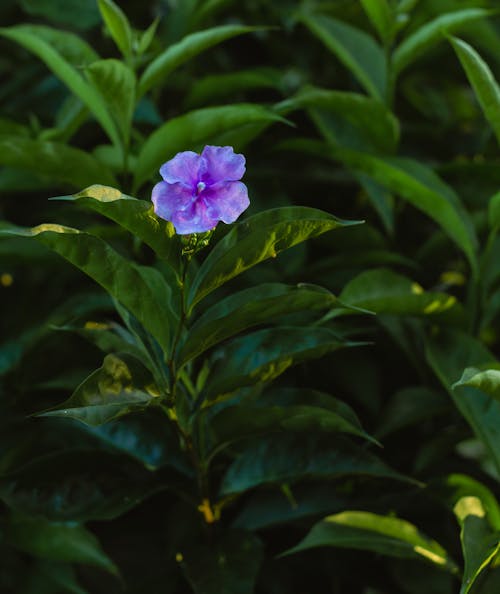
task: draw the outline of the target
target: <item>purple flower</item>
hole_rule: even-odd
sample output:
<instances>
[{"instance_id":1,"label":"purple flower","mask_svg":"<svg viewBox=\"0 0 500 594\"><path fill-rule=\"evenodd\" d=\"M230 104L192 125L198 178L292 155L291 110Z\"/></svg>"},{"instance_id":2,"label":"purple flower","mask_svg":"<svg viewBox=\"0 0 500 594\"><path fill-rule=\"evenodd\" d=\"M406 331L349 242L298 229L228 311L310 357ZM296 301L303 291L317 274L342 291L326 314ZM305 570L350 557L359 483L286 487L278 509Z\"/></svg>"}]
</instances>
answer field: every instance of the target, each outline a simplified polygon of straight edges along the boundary
<instances>
[{"instance_id":1,"label":"purple flower","mask_svg":"<svg viewBox=\"0 0 500 594\"><path fill-rule=\"evenodd\" d=\"M246 185L239 181L245 173L245 159L243 155L234 153L233 147L206 146L200 155L191 151L181 152L160 167L160 173L164 181L158 183L153 187L152 198L155 213L160 217L173 223L178 234L202 233L213 229L220 220L226 223L233 223L249 205L249 200Z\"/></svg>"}]
</instances>

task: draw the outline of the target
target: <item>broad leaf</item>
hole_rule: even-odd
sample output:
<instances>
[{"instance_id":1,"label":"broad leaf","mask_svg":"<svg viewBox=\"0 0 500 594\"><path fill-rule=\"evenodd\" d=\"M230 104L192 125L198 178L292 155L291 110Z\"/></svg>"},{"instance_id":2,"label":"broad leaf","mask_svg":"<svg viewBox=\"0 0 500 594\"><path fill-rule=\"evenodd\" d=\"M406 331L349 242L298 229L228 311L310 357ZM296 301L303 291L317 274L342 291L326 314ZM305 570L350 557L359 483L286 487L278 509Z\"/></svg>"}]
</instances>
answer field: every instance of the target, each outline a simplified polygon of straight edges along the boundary
<instances>
[{"instance_id":1,"label":"broad leaf","mask_svg":"<svg viewBox=\"0 0 500 594\"><path fill-rule=\"evenodd\" d=\"M115 575L119 574L118 568L104 552L95 536L83 526L75 523L53 523L43 518L36 518L14 513L3 525L4 535L10 546L28 553L37 557L74 563L79 563L96 566Z\"/></svg>"},{"instance_id":2,"label":"broad leaf","mask_svg":"<svg viewBox=\"0 0 500 594\"><path fill-rule=\"evenodd\" d=\"M61 143L33 139L22 136L14 136L1 134L0 139L0 165L20 168L27 172L49 178L52 184L57 183L77 188L98 182L112 185L117 183L112 173L103 165L87 152Z\"/></svg>"},{"instance_id":3,"label":"broad leaf","mask_svg":"<svg viewBox=\"0 0 500 594\"><path fill-rule=\"evenodd\" d=\"M181 365L202 353L214 345L253 326L269 322L273 322L282 316L302 311L313 311L329 309L336 307L336 298L327 290L314 285L301 284L294 286L275 283L266 283L234 294L224 299L207 310L195 323L189 330L185 341L181 348L178 358Z\"/></svg>"},{"instance_id":4,"label":"broad leaf","mask_svg":"<svg viewBox=\"0 0 500 594\"><path fill-rule=\"evenodd\" d=\"M363 343L350 343L342 340L329 329L318 327L276 327L255 332L229 342L214 355L219 362L212 370L211 379L202 394L205 400L212 400L219 396L232 393L238 388L272 380L282 374L291 366L309 359L318 358L332 351Z\"/></svg>"},{"instance_id":5,"label":"broad leaf","mask_svg":"<svg viewBox=\"0 0 500 594\"><path fill-rule=\"evenodd\" d=\"M150 178L154 176L164 162L171 158L178 152L184 150L188 147L192 150L201 149L203 145L214 141L216 137L224 133L250 124L267 123L284 120L270 110L259 105L247 104L233 104L225 106L210 107L196 110L169 120L149 136L145 142L139 154L134 174L134 189L138 188Z\"/></svg>"},{"instance_id":6,"label":"broad leaf","mask_svg":"<svg viewBox=\"0 0 500 594\"><path fill-rule=\"evenodd\" d=\"M475 388L500 402L500 364L495 368L483 369L483 370L473 367L469 367L465 369L460 379L452 387L453 391L458 391L462 388L467 386Z\"/></svg>"},{"instance_id":7,"label":"broad leaf","mask_svg":"<svg viewBox=\"0 0 500 594\"><path fill-rule=\"evenodd\" d=\"M284 207L265 211L235 225L223 239L214 247L201 266L192 284L189 295L190 309L208 294L226 282L262 261L271 257L275 257L282 251L304 241L333 229L360 223L357 221L343 221L321 210L304 207Z\"/></svg>"},{"instance_id":8,"label":"broad leaf","mask_svg":"<svg viewBox=\"0 0 500 594\"><path fill-rule=\"evenodd\" d=\"M124 57L130 58L132 51L132 32L129 21L119 6L112 0L98 0L98 6L104 21L111 36Z\"/></svg>"},{"instance_id":9,"label":"broad leaf","mask_svg":"<svg viewBox=\"0 0 500 594\"><path fill-rule=\"evenodd\" d=\"M316 524L299 544L285 552L284 556L313 548L328 546L343 548L365 550L388 556L422 560L430 562L455 573L458 569L445 550L435 541L420 533L416 526L404 520L394 517L380 515L362 511L346 511L335 515L329 516Z\"/></svg>"},{"instance_id":10,"label":"broad leaf","mask_svg":"<svg viewBox=\"0 0 500 594\"><path fill-rule=\"evenodd\" d=\"M14 227L0 230L0 236L13 236L31 237L52 249L96 281L124 306L130 310L151 334L155 337L167 353L169 348L171 327L174 322L173 314L169 307L171 296L171 290L160 273L152 268L135 265L112 249L106 242L96 237L72 228L56 225L47 224L29 229Z\"/></svg>"},{"instance_id":11,"label":"broad leaf","mask_svg":"<svg viewBox=\"0 0 500 594\"><path fill-rule=\"evenodd\" d=\"M346 67L350 70L372 97L383 101L386 95L387 79L386 62L383 50L372 37L361 30L343 22L324 15L304 13L300 13L300 18L304 23Z\"/></svg>"},{"instance_id":12,"label":"broad leaf","mask_svg":"<svg viewBox=\"0 0 500 594\"><path fill-rule=\"evenodd\" d=\"M478 497L472 496L461 497L453 509L461 527L461 541L465 564L460 594L469 594L479 576L492 562L500 551L500 532L493 529L488 519L487 511Z\"/></svg>"},{"instance_id":13,"label":"broad leaf","mask_svg":"<svg viewBox=\"0 0 500 594\"><path fill-rule=\"evenodd\" d=\"M153 87L159 84L176 68L182 64L205 50L233 37L261 29L258 27L253 27L237 25L225 25L193 33L185 37L177 43L172 45L165 50L148 65L141 77L139 82L138 93L139 97L143 95Z\"/></svg>"},{"instance_id":14,"label":"broad leaf","mask_svg":"<svg viewBox=\"0 0 500 594\"><path fill-rule=\"evenodd\" d=\"M400 72L424 53L438 43L443 40L446 33L450 34L465 27L475 20L487 17L491 14L491 11L479 8L471 8L443 14L422 26L401 42L394 52L392 58L392 64L396 74Z\"/></svg>"},{"instance_id":15,"label":"broad leaf","mask_svg":"<svg viewBox=\"0 0 500 594\"><path fill-rule=\"evenodd\" d=\"M154 384L150 374L139 361L130 355L116 355L110 354L105 357L102 367L94 372L80 384L69 399L55 408L39 414L39 416L59 416L73 418L90 425L100 425L133 411L143 409L159 398L160 394L158 389Z\"/></svg>"},{"instance_id":16,"label":"broad leaf","mask_svg":"<svg viewBox=\"0 0 500 594\"><path fill-rule=\"evenodd\" d=\"M393 34L394 22L394 15L392 7L388 0L361 0L361 4L365 12L382 40L391 40Z\"/></svg>"},{"instance_id":17,"label":"broad leaf","mask_svg":"<svg viewBox=\"0 0 500 594\"><path fill-rule=\"evenodd\" d=\"M457 305L456 297L443 293L425 292L420 285L401 275L395 273L388 269L376 269L363 272L348 283L344 288L340 296L341 301L346 304L365 309L378 313L386 313L402 315L433 315L449 311Z\"/></svg>"},{"instance_id":18,"label":"broad leaf","mask_svg":"<svg viewBox=\"0 0 500 594\"><path fill-rule=\"evenodd\" d=\"M159 257L177 267L181 246L172 224L161 219L155 215L153 206L150 201L140 200L122 193L116 188L95 184L71 196L58 197L57 199L73 201L93 210L114 221L140 239L152 248Z\"/></svg>"},{"instance_id":19,"label":"broad leaf","mask_svg":"<svg viewBox=\"0 0 500 594\"><path fill-rule=\"evenodd\" d=\"M474 49L474 48L462 40L452 37L451 42L471 84L485 116L491 125L499 143L500 143L500 88L493 74L488 65Z\"/></svg>"},{"instance_id":20,"label":"broad leaf","mask_svg":"<svg viewBox=\"0 0 500 594\"><path fill-rule=\"evenodd\" d=\"M375 478L402 480L409 480L394 471L373 454L343 438L308 433L302 435L284 434L257 438L242 449L229 467L223 478L220 490L221 496L238 494L253 488L274 483L292 483L309 478L326 480L338 477L359 475Z\"/></svg>"},{"instance_id":21,"label":"broad leaf","mask_svg":"<svg viewBox=\"0 0 500 594\"><path fill-rule=\"evenodd\" d=\"M52 45L39 36L29 28L20 25L12 27L0 29L0 35L18 43L39 57L56 76L65 83L68 87L88 108L94 115L114 145L120 146L119 134L114 122L109 114L106 104L100 95L79 73Z\"/></svg>"}]
</instances>

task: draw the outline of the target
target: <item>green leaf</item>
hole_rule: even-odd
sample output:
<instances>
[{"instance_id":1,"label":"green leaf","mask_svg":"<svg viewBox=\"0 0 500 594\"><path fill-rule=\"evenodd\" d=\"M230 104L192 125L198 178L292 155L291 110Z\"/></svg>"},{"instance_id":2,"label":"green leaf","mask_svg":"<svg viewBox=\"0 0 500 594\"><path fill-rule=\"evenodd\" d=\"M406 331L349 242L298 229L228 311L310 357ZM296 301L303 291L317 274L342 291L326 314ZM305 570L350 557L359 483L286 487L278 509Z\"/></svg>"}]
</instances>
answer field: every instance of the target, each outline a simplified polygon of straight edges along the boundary
<instances>
[{"instance_id":1,"label":"green leaf","mask_svg":"<svg viewBox=\"0 0 500 594\"><path fill-rule=\"evenodd\" d=\"M171 264L173 268L177 268L181 247L179 239L172 224L159 218L155 215L153 206L151 202L137 199L122 193L116 188L95 184L71 196L58 197L57 200L64 200L73 201L102 215L114 221L140 239L154 250L158 257Z\"/></svg>"},{"instance_id":2,"label":"green leaf","mask_svg":"<svg viewBox=\"0 0 500 594\"><path fill-rule=\"evenodd\" d=\"M157 17L145 31L143 31L138 40L136 52L141 55L148 50L153 40L160 21L160 17Z\"/></svg>"},{"instance_id":3,"label":"green leaf","mask_svg":"<svg viewBox=\"0 0 500 594\"><path fill-rule=\"evenodd\" d=\"M113 120L109 114L107 107L101 96L90 84L85 81L76 68L71 65L54 47L29 29L21 25L8 28L0 28L1 35L19 44L39 57L56 76L65 83L68 88L88 107L115 146L120 146L119 133Z\"/></svg>"},{"instance_id":4,"label":"green leaf","mask_svg":"<svg viewBox=\"0 0 500 594\"><path fill-rule=\"evenodd\" d=\"M236 334L253 326L275 321L280 316L286 315L305 310L312 311L334 308L336 304L336 297L324 288L313 285L301 284L294 286L275 283L266 283L234 294L224 299L207 310L193 325L189 330L185 341L181 348L178 359L183 364L202 353L214 345Z\"/></svg>"},{"instance_id":5,"label":"green leaf","mask_svg":"<svg viewBox=\"0 0 500 594\"><path fill-rule=\"evenodd\" d=\"M158 398L160 394L150 374L137 359L130 355L122 354L116 355L110 354L105 357L102 367L95 371L79 385L70 398L60 405L50 410L38 414L44 417L57 416L73 418L90 425L100 425L136 410L144 409Z\"/></svg>"},{"instance_id":6,"label":"green leaf","mask_svg":"<svg viewBox=\"0 0 500 594\"><path fill-rule=\"evenodd\" d=\"M492 72L487 64L476 51L468 44L462 40L455 38L451 38L450 40L472 86L481 107L486 118L491 125L499 143L500 141L500 89L496 80Z\"/></svg>"},{"instance_id":7,"label":"green leaf","mask_svg":"<svg viewBox=\"0 0 500 594\"><path fill-rule=\"evenodd\" d=\"M389 0L361 0L361 4L365 12L378 33L380 38L388 41L392 39L394 23L394 16L392 8L388 1Z\"/></svg>"},{"instance_id":8,"label":"green leaf","mask_svg":"<svg viewBox=\"0 0 500 594\"><path fill-rule=\"evenodd\" d=\"M267 392L257 399L245 399L243 402L228 406L213 415L211 409L205 409L200 413L208 416L208 430L212 436L215 451L219 451L221 447L240 440L276 432L308 432L317 434L319 432L337 432L350 434L377 443L373 438L364 431L358 418L352 409L345 403L327 394L313 390L286 388Z\"/></svg>"},{"instance_id":9,"label":"green leaf","mask_svg":"<svg viewBox=\"0 0 500 594\"><path fill-rule=\"evenodd\" d=\"M276 327L255 332L229 342L215 354L219 363L212 369L211 380L203 391L204 400L209 400L234 392L237 388L263 382L268 382L282 374L291 366L312 358L318 358L332 351L351 346L356 346L361 343L351 343L340 340L337 335L328 329L319 327Z\"/></svg>"},{"instance_id":10,"label":"green leaf","mask_svg":"<svg viewBox=\"0 0 500 594\"><path fill-rule=\"evenodd\" d=\"M220 490L222 496L238 494L256 487L276 483L291 483L308 478L325 480L337 477L360 475L375 478L402 480L408 480L387 466L375 456L366 450L340 437L333 439L331 435L322 436L321 434L306 433L301 435L288 434L260 437L252 441L242 449L229 467L223 478Z\"/></svg>"},{"instance_id":11,"label":"green leaf","mask_svg":"<svg viewBox=\"0 0 500 594\"><path fill-rule=\"evenodd\" d=\"M153 87L160 83L175 69L182 64L204 51L222 42L231 38L242 34L260 30L260 27L255 27L236 25L227 25L196 32L186 36L178 42L172 45L165 50L150 63L145 70L140 78L138 90L138 96L141 97Z\"/></svg>"},{"instance_id":12,"label":"green leaf","mask_svg":"<svg viewBox=\"0 0 500 594\"><path fill-rule=\"evenodd\" d=\"M265 211L236 224L229 232L211 251L201 266L190 289L188 302L190 308L211 292L239 274L268 258L275 257L282 251L309 239L336 228L359 224L359 221L343 221L321 210L305 207L284 207Z\"/></svg>"},{"instance_id":13,"label":"green leaf","mask_svg":"<svg viewBox=\"0 0 500 594\"><path fill-rule=\"evenodd\" d=\"M149 136L145 142L139 154L134 174L134 187L138 188L156 173L162 163L173 157L176 153L188 147L192 150L200 149L205 144L213 141L215 137L225 132L251 124L284 121L281 117L266 108L259 105L247 104L234 104L225 106L210 107L196 110L169 120Z\"/></svg>"},{"instance_id":14,"label":"green leaf","mask_svg":"<svg viewBox=\"0 0 500 594\"><path fill-rule=\"evenodd\" d=\"M481 370L474 367L469 367L465 369L460 380L453 384L452 389L457 391L461 388L469 386L477 389L500 402L500 363L497 368L493 368Z\"/></svg>"},{"instance_id":15,"label":"green leaf","mask_svg":"<svg viewBox=\"0 0 500 594\"><path fill-rule=\"evenodd\" d=\"M52 23L59 23L74 29L86 30L95 26L100 22L99 12L94 3L82 3L81 0L20 0L20 4L24 12L30 15L42 17ZM62 30L61 33L67 33Z\"/></svg>"},{"instance_id":16,"label":"green leaf","mask_svg":"<svg viewBox=\"0 0 500 594\"><path fill-rule=\"evenodd\" d=\"M382 158L368 154L345 149L333 149L333 155L349 167L360 173L366 174L379 183L400 196L427 215L440 225L450 238L460 247L467 257L473 271L477 271L477 260L476 255L477 241L470 218L453 189L437 176L431 169L412 159L396 157L388 157Z\"/></svg>"},{"instance_id":17,"label":"green leaf","mask_svg":"<svg viewBox=\"0 0 500 594\"><path fill-rule=\"evenodd\" d=\"M14 513L4 525L4 534L9 544L15 548L28 553L37 557L73 563L80 563L98 567L114 575L119 575L119 570L102 549L96 537L83 526L73 523L53 523L43 518L36 518Z\"/></svg>"},{"instance_id":18,"label":"green leaf","mask_svg":"<svg viewBox=\"0 0 500 594\"><path fill-rule=\"evenodd\" d=\"M87 67L86 72L87 77L96 90L100 93L126 146L129 142L132 120L135 104L136 77L133 71L121 61L113 59L95 61Z\"/></svg>"},{"instance_id":19,"label":"green leaf","mask_svg":"<svg viewBox=\"0 0 500 594\"><path fill-rule=\"evenodd\" d=\"M460 594L469 594L480 574L489 566L500 551L500 532L494 531L488 520L487 512L480 498L473 496L468 496L460 498L453 509L461 527L461 541L465 564Z\"/></svg>"},{"instance_id":20,"label":"green leaf","mask_svg":"<svg viewBox=\"0 0 500 594\"><path fill-rule=\"evenodd\" d=\"M283 555L288 555L314 548L326 546L370 551L387 556L423 560L437 565L454 573L457 572L457 568L444 549L435 541L420 533L416 526L404 520L395 517L385 516L363 511L346 511L341 513L327 517L314 525L312 529L298 545L286 551Z\"/></svg>"},{"instance_id":21,"label":"green leaf","mask_svg":"<svg viewBox=\"0 0 500 594\"><path fill-rule=\"evenodd\" d=\"M488 219L489 225L491 230L496 231L500 230L500 192L498 192L494 195L493 195L489 201L488 208Z\"/></svg>"},{"instance_id":22,"label":"green leaf","mask_svg":"<svg viewBox=\"0 0 500 594\"><path fill-rule=\"evenodd\" d=\"M323 89L312 87L306 87L295 96L279 104L280 113L286 113L290 110L299 107L308 108L320 132L332 143L353 148L363 148L362 143L386 151L394 151L399 139L399 122L392 112L380 101L357 93ZM341 119L341 124L331 117L333 115Z\"/></svg>"},{"instance_id":23,"label":"green leaf","mask_svg":"<svg viewBox=\"0 0 500 594\"><path fill-rule=\"evenodd\" d=\"M98 6L102 17L110 34L124 57L130 58L132 53L132 33L129 21L119 6L112 0L98 0Z\"/></svg>"},{"instance_id":24,"label":"green leaf","mask_svg":"<svg viewBox=\"0 0 500 594\"><path fill-rule=\"evenodd\" d=\"M210 544L193 544L188 550L182 553L182 568L195 594L253 594L255 590L255 583L263 557L262 542L254 535L243 531L232 530L226 531Z\"/></svg>"},{"instance_id":25,"label":"green leaf","mask_svg":"<svg viewBox=\"0 0 500 594\"><path fill-rule=\"evenodd\" d=\"M86 151L60 143L33 139L22 136L2 135L0 137L0 165L15 167L48 178L52 184L57 183L80 188L91 183L99 182L107 184L115 184L116 180L110 171Z\"/></svg>"},{"instance_id":26,"label":"green leaf","mask_svg":"<svg viewBox=\"0 0 500 594\"><path fill-rule=\"evenodd\" d=\"M383 101L386 95L387 80L386 63L384 53L382 49L371 36L360 30L343 22L324 15L303 13L298 17L354 75L372 97Z\"/></svg>"},{"instance_id":27,"label":"green leaf","mask_svg":"<svg viewBox=\"0 0 500 594\"><path fill-rule=\"evenodd\" d=\"M443 293L425 292L420 285L401 275L395 273L388 269L381 268L362 272L345 286L339 298L343 303L375 312L379 314L384 313L403 315L434 315L448 311L456 305L457 301L454 296Z\"/></svg>"},{"instance_id":28,"label":"green leaf","mask_svg":"<svg viewBox=\"0 0 500 594\"><path fill-rule=\"evenodd\" d=\"M473 387L465 386L456 391L451 388L459 380L465 368L470 367L480 367L484 365L489 365L496 359L481 343L472 337L462 333L447 331L443 331L427 340L426 355L428 361L443 385L451 395L458 409L470 425L477 437L484 445L488 451L498 471L500 472L500 403L481 391Z\"/></svg>"},{"instance_id":29,"label":"green leaf","mask_svg":"<svg viewBox=\"0 0 500 594\"><path fill-rule=\"evenodd\" d=\"M417 59L429 49L444 39L446 34L450 34L465 27L473 21L491 15L491 11L479 8L471 8L469 9L459 10L443 14L419 28L400 43L393 53L392 60L392 64L395 74L399 73L410 64Z\"/></svg>"},{"instance_id":30,"label":"green leaf","mask_svg":"<svg viewBox=\"0 0 500 594\"><path fill-rule=\"evenodd\" d=\"M144 326L158 341L164 350L168 352L170 340L170 329L173 323L173 314L169 307L171 299L171 290L160 273L152 268L135 265L112 249L105 241L76 229L57 225L45 224L29 229L14 227L0 230L0 236L16 236L31 237L52 249L96 281L124 306L130 310Z\"/></svg>"}]
</instances>

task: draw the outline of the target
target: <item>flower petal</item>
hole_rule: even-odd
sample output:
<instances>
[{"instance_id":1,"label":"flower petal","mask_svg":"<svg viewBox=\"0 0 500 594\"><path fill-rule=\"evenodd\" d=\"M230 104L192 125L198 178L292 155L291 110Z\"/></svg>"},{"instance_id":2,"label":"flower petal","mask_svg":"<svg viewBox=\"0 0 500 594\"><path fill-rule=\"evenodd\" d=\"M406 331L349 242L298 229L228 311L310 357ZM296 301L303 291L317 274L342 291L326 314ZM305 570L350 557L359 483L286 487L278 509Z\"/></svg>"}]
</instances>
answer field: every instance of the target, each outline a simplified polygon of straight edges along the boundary
<instances>
[{"instance_id":1,"label":"flower petal","mask_svg":"<svg viewBox=\"0 0 500 594\"><path fill-rule=\"evenodd\" d=\"M206 166L205 161L197 153L190 151L185 151L179 153L160 167L160 173L164 180L169 183L183 183L191 187L195 187L204 171Z\"/></svg>"},{"instance_id":2,"label":"flower petal","mask_svg":"<svg viewBox=\"0 0 500 594\"><path fill-rule=\"evenodd\" d=\"M204 200L199 198L186 209L181 211L177 211L173 214L172 219L175 229L178 234L200 233L208 231L214 228L217 224L219 220L211 215Z\"/></svg>"},{"instance_id":3,"label":"flower petal","mask_svg":"<svg viewBox=\"0 0 500 594\"><path fill-rule=\"evenodd\" d=\"M154 205L154 211L160 218L173 222L173 217L176 212L188 209L195 199L191 190L182 183L175 183L159 182L154 187L152 191L152 201Z\"/></svg>"},{"instance_id":4,"label":"flower petal","mask_svg":"<svg viewBox=\"0 0 500 594\"><path fill-rule=\"evenodd\" d=\"M250 203L246 185L238 181L229 181L227 182L222 182L209 186L203 191L201 195L207 204L209 216L227 223L231 223L235 221L243 211L247 209Z\"/></svg>"},{"instance_id":5,"label":"flower petal","mask_svg":"<svg viewBox=\"0 0 500 594\"><path fill-rule=\"evenodd\" d=\"M223 181L236 181L241 179L245 172L245 157L241 154L236 154L231 146L222 147L212 146L205 146L201 154L202 159L206 161L206 168L202 175L201 179L208 184L211 184Z\"/></svg>"}]
</instances>

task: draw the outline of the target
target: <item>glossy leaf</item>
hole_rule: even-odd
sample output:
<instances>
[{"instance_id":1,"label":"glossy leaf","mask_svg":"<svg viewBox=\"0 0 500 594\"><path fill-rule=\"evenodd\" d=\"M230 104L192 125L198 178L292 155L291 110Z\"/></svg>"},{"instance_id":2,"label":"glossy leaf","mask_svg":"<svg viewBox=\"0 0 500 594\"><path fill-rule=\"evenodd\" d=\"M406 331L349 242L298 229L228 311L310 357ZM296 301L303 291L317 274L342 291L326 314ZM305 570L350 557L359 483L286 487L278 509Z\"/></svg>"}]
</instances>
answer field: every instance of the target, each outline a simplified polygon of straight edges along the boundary
<instances>
[{"instance_id":1,"label":"glossy leaf","mask_svg":"<svg viewBox=\"0 0 500 594\"><path fill-rule=\"evenodd\" d=\"M261 486L276 483L292 483L305 479L330 479L338 477L359 475L375 478L407 480L365 449L339 437L323 436L311 432L304 435L287 434L262 437L250 442L238 455L229 467L223 478L220 490L221 495L234 495Z\"/></svg>"},{"instance_id":2,"label":"glossy leaf","mask_svg":"<svg viewBox=\"0 0 500 594\"><path fill-rule=\"evenodd\" d=\"M233 37L254 31L259 30L259 27L253 27L237 25L225 25L201 31L196 32L186 36L180 41L172 45L165 50L149 64L140 78L138 90L138 95L142 96L152 88L160 83L175 69L183 63L189 60L207 49Z\"/></svg>"},{"instance_id":3,"label":"glossy leaf","mask_svg":"<svg viewBox=\"0 0 500 594\"><path fill-rule=\"evenodd\" d=\"M485 116L491 125L499 143L500 143L500 88L491 70L488 65L481 57L474 48L462 40L455 38L451 38L451 42L467 76Z\"/></svg>"},{"instance_id":4,"label":"glossy leaf","mask_svg":"<svg viewBox=\"0 0 500 594\"><path fill-rule=\"evenodd\" d=\"M111 36L124 57L128 58L131 56L132 48L132 32L129 21L119 6L112 0L98 0L98 6L103 19Z\"/></svg>"},{"instance_id":5,"label":"glossy leaf","mask_svg":"<svg viewBox=\"0 0 500 594\"><path fill-rule=\"evenodd\" d=\"M266 283L231 295L208 309L193 325L189 330L186 340L182 346L178 358L182 364L199 355L214 345L251 327L269 322L273 322L282 316L302 311L314 311L330 309L336 307L336 298L329 291L314 285L301 284L294 286L275 283Z\"/></svg>"},{"instance_id":6,"label":"glossy leaf","mask_svg":"<svg viewBox=\"0 0 500 594\"><path fill-rule=\"evenodd\" d=\"M344 149L334 150L334 155L347 165L359 173L363 173L401 197L426 214L440 225L447 234L465 253L473 270L477 268L476 254L477 240L469 216L454 191L429 168L414 160L406 158L392 157L381 158L373 155Z\"/></svg>"},{"instance_id":7,"label":"glossy leaf","mask_svg":"<svg viewBox=\"0 0 500 594\"><path fill-rule=\"evenodd\" d=\"M61 561L91 565L98 567L114 575L119 575L118 568L104 552L95 536L83 526L75 523L53 523L43 518L36 518L18 514L14 514L3 526L5 537L11 546L37 557Z\"/></svg>"},{"instance_id":8,"label":"glossy leaf","mask_svg":"<svg viewBox=\"0 0 500 594\"><path fill-rule=\"evenodd\" d=\"M236 224L222 240L214 247L201 266L190 289L189 298L190 308L215 289L234 277L262 261L271 257L275 257L283 250L333 229L360 223L356 221L343 221L323 211L305 207L284 207L265 211Z\"/></svg>"},{"instance_id":9,"label":"glossy leaf","mask_svg":"<svg viewBox=\"0 0 500 594\"><path fill-rule=\"evenodd\" d=\"M500 403L481 391L473 387L465 386L458 390L453 390L452 386L459 380L465 368L490 365L495 358L481 343L472 337L461 333L442 330L439 334L429 339L426 346L426 355L429 363L445 388L451 395L458 409L470 425L477 437L487 449L496 467L500 472Z\"/></svg>"},{"instance_id":10,"label":"glossy leaf","mask_svg":"<svg viewBox=\"0 0 500 594\"><path fill-rule=\"evenodd\" d=\"M55 408L39 414L39 416L59 416L73 418L90 425L100 425L109 421L136 410L144 409L160 396L159 390L154 384L150 374L139 361L130 355L123 354L119 355L110 354L105 357L102 367L94 372L80 384L70 398Z\"/></svg>"},{"instance_id":11,"label":"glossy leaf","mask_svg":"<svg viewBox=\"0 0 500 594\"><path fill-rule=\"evenodd\" d=\"M373 98L381 100L385 99L387 80L386 63L384 53L382 49L373 38L361 30L343 22L324 15L303 13L299 17L304 23L347 68L351 71L361 84Z\"/></svg>"},{"instance_id":12,"label":"glossy leaf","mask_svg":"<svg viewBox=\"0 0 500 594\"><path fill-rule=\"evenodd\" d=\"M0 165L19 168L27 172L49 178L53 182L63 184L77 188L96 182L111 184L116 184L116 180L111 172L92 156L85 151L60 143L33 139L22 136L1 135L0 136Z\"/></svg>"},{"instance_id":13,"label":"glossy leaf","mask_svg":"<svg viewBox=\"0 0 500 594\"><path fill-rule=\"evenodd\" d=\"M361 4L363 8L382 40L390 40L392 36L394 23L394 17L393 10L388 0L361 0Z\"/></svg>"},{"instance_id":14,"label":"glossy leaf","mask_svg":"<svg viewBox=\"0 0 500 594\"><path fill-rule=\"evenodd\" d=\"M154 269L135 265L115 251L103 240L72 228L55 225L46 224L30 229L12 227L0 230L0 236L13 236L31 237L52 249L96 281L123 305L130 310L151 334L155 337L163 348L168 352L173 315L169 307L171 291L160 273Z\"/></svg>"},{"instance_id":15,"label":"glossy leaf","mask_svg":"<svg viewBox=\"0 0 500 594\"><path fill-rule=\"evenodd\" d=\"M343 303L378 313L386 313L402 315L434 315L451 310L457 303L455 296L443 293L425 292L421 286L407 278L388 269L380 269L364 271L347 284L339 297Z\"/></svg>"},{"instance_id":16,"label":"glossy leaf","mask_svg":"<svg viewBox=\"0 0 500 594\"><path fill-rule=\"evenodd\" d=\"M213 368L210 381L203 392L204 399L208 400L233 392L238 388L272 380L282 374L291 366L312 358L318 358L332 351L351 346L356 346L361 343L351 343L341 340L331 331L325 328L315 327L277 327L254 332L230 342L216 354L220 363Z\"/></svg>"},{"instance_id":17,"label":"glossy leaf","mask_svg":"<svg viewBox=\"0 0 500 594\"><path fill-rule=\"evenodd\" d=\"M180 151L185 150L187 146L192 150L201 150L204 144L214 142L215 138L225 132L240 128L246 125L282 121L282 118L268 109L259 105L245 104L234 104L225 106L202 108L171 119L161 126L147 138L139 154L134 174L134 187L138 188L149 179L156 175L161 165Z\"/></svg>"},{"instance_id":18,"label":"glossy leaf","mask_svg":"<svg viewBox=\"0 0 500 594\"><path fill-rule=\"evenodd\" d=\"M58 200L66 200L73 201L102 215L114 221L140 239L152 248L159 257L176 266L181 247L178 237L172 224L157 217L154 212L153 206L150 201L140 200L122 193L116 188L95 184L71 196L58 197Z\"/></svg>"},{"instance_id":19,"label":"glossy leaf","mask_svg":"<svg viewBox=\"0 0 500 594\"><path fill-rule=\"evenodd\" d=\"M76 69L50 44L22 25L0 29L0 35L5 37L19 44L39 57L56 76L65 83L68 87L88 108L94 115L112 142L118 146L120 144L118 131L114 122L108 112L107 107L100 95L90 84L86 82Z\"/></svg>"},{"instance_id":20,"label":"glossy leaf","mask_svg":"<svg viewBox=\"0 0 500 594\"><path fill-rule=\"evenodd\" d=\"M132 118L135 106L135 93L136 79L133 71L121 61L113 59L94 61L86 70L87 77L94 87L100 94L106 104L108 109L126 146L129 141Z\"/></svg>"},{"instance_id":21,"label":"glossy leaf","mask_svg":"<svg viewBox=\"0 0 500 594\"><path fill-rule=\"evenodd\" d=\"M405 520L394 517L384 516L363 511L347 511L327 517L313 526L311 530L299 544L284 553L286 555L297 553L308 549L326 546L354 549L365 550L388 556L422 560L433 563L449 571L456 572L457 568L444 549L435 541L420 533L417 527Z\"/></svg>"},{"instance_id":22,"label":"glossy leaf","mask_svg":"<svg viewBox=\"0 0 500 594\"><path fill-rule=\"evenodd\" d=\"M460 594L469 594L479 576L492 562L500 551L500 532L494 531L488 520L487 511L478 497L472 496L461 497L454 507L454 511L461 528L461 541L465 564Z\"/></svg>"},{"instance_id":23,"label":"glossy leaf","mask_svg":"<svg viewBox=\"0 0 500 594\"><path fill-rule=\"evenodd\" d=\"M491 11L479 8L470 8L468 9L458 10L440 15L431 21L422 26L401 42L394 52L392 58L392 64L396 73L400 72L424 53L438 43L443 40L446 34L450 34L465 27L475 20L481 19L490 15Z\"/></svg>"}]
</instances>

